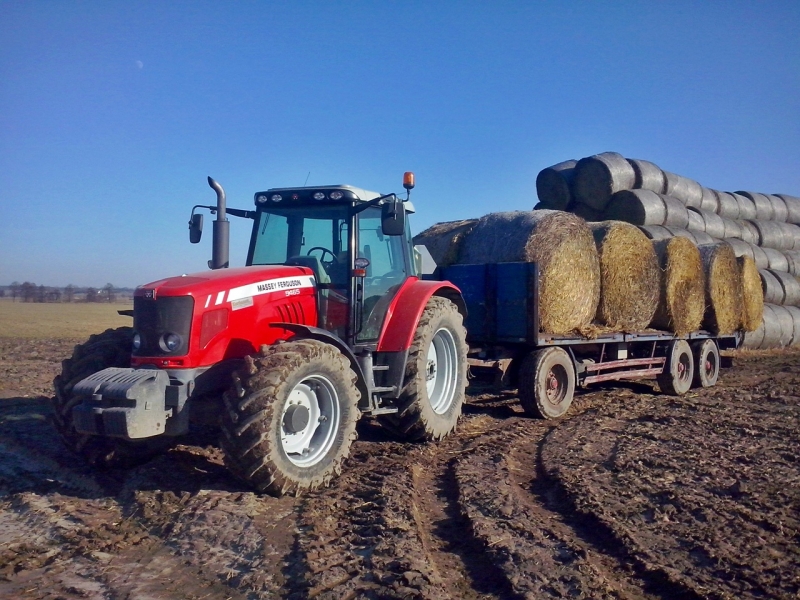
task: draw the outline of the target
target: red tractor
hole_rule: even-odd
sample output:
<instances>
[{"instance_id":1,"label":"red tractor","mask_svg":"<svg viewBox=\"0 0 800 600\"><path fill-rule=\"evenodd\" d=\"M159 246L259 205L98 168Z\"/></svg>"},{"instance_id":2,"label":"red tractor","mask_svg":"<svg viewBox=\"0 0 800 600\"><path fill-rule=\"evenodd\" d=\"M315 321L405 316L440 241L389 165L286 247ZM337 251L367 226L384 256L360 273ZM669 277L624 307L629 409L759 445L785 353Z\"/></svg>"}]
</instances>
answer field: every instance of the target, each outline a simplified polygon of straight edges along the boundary
<instances>
[{"instance_id":1,"label":"red tractor","mask_svg":"<svg viewBox=\"0 0 800 600\"><path fill-rule=\"evenodd\" d=\"M437 440L455 430L466 388L467 352L463 322L465 307L460 291L449 282L421 280L407 220L414 174L405 174L406 201L393 194L381 195L347 185L272 189L255 194L255 210L226 209L224 189L209 177L209 183L217 194L217 206L194 206L190 223L190 240L198 243L202 230L201 207L215 213L211 271L163 279L138 287L134 293L133 326L107 331L78 346L55 380L54 421L67 446L96 466L124 466L149 458L189 431L190 423L214 421L221 429L221 444L230 470L257 490L275 494L294 493L326 485L340 470L356 434L356 421L363 415L373 415L394 432L410 440ZM228 214L254 221L245 268L228 268Z\"/></svg>"}]
</instances>

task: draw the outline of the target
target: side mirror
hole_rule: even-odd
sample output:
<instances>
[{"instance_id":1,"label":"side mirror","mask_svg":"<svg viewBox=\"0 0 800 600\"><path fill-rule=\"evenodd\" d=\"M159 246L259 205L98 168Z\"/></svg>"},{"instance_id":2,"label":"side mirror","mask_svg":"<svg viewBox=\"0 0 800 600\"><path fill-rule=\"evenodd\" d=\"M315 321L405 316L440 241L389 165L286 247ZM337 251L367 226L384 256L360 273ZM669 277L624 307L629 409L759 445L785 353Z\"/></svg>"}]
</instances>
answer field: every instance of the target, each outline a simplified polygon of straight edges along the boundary
<instances>
[{"instance_id":1,"label":"side mirror","mask_svg":"<svg viewBox=\"0 0 800 600\"><path fill-rule=\"evenodd\" d=\"M405 234L406 224L406 213L404 203L396 198L392 201L382 205L382 213L381 217L382 233L389 236L397 236Z\"/></svg>"},{"instance_id":2,"label":"side mirror","mask_svg":"<svg viewBox=\"0 0 800 600\"><path fill-rule=\"evenodd\" d=\"M199 243L201 239L203 226L203 214L197 213L199 214L193 214L189 223L190 242L194 244Z\"/></svg>"}]
</instances>

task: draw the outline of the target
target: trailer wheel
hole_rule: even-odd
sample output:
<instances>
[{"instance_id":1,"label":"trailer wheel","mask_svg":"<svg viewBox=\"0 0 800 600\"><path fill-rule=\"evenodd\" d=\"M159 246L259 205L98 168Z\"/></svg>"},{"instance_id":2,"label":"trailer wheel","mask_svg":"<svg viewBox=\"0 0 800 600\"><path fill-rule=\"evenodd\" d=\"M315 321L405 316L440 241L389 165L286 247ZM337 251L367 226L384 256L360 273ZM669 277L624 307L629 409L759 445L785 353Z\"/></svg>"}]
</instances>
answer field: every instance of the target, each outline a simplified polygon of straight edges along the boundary
<instances>
[{"instance_id":1,"label":"trailer wheel","mask_svg":"<svg viewBox=\"0 0 800 600\"><path fill-rule=\"evenodd\" d=\"M520 370L518 391L522 407L528 415L545 419L555 419L565 414L573 401L576 379L574 367L570 355L563 349L556 346L532 352L524 358Z\"/></svg>"},{"instance_id":2,"label":"trailer wheel","mask_svg":"<svg viewBox=\"0 0 800 600\"><path fill-rule=\"evenodd\" d=\"M409 352L403 390L398 401L399 413L382 416L380 421L390 430L407 440L440 440L455 430L461 413L467 384L467 354L466 331L463 325L463 317L453 302L441 297L434 296L429 299L418 324Z\"/></svg>"},{"instance_id":3,"label":"trailer wheel","mask_svg":"<svg viewBox=\"0 0 800 600\"><path fill-rule=\"evenodd\" d=\"M355 426L360 413L358 409L360 394L355 385L357 378L347 358L334 346L315 340L300 340L277 344L263 349L261 354L246 358L244 367L234 374L234 385L224 394L225 410L221 418L222 444L227 465L233 474L259 491L275 495L294 494L328 485L334 476L339 475L356 434Z\"/></svg>"},{"instance_id":4,"label":"trailer wheel","mask_svg":"<svg viewBox=\"0 0 800 600\"><path fill-rule=\"evenodd\" d=\"M694 366L693 387L711 387L715 385L718 379L720 366L720 357L718 347L714 340L707 339L692 346L693 353L695 359Z\"/></svg>"},{"instance_id":5,"label":"trailer wheel","mask_svg":"<svg viewBox=\"0 0 800 600\"><path fill-rule=\"evenodd\" d=\"M667 359L663 373L657 376L657 381L662 392L671 395L683 395L691 388L694 375L694 364L691 347L685 340L677 340L672 343Z\"/></svg>"},{"instance_id":6,"label":"trailer wheel","mask_svg":"<svg viewBox=\"0 0 800 600\"><path fill-rule=\"evenodd\" d=\"M169 448L173 442L172 437L162 436L134 441L117 438L78 433L74 427L72 410L83 398L72 394L73 387L84 378L109 367L130 367L133 330L130 326L115 329L109 329L100 334L93 335L84 343L75 346L72 357L62 361L62 371L53 381L55 395L51 401L53 406L52 423L66 447L93 466L101 468L129 467L143 463Z\"/></svg>"}]
</instances>

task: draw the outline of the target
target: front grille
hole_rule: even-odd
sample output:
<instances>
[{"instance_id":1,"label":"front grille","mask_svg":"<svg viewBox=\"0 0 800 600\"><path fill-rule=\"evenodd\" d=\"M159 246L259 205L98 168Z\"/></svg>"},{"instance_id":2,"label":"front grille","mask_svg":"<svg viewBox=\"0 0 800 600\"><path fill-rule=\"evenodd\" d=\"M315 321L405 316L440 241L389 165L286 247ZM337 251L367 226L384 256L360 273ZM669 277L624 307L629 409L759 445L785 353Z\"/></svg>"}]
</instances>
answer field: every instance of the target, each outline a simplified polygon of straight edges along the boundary
<instances>
[{"instance_id":1,"label":"front grille","mask_svg":"<svg viewBox=\"0 0 800 600\"><path fill-rule=\"evenodd\" d=\"M162 297L155 300L139 297L134 297L134 328L141 338L141 345L138 350L133 351L133 356L181 356L188 353L191 325L194 303L194 299L189 295L179 297ZM164 347L163 336L170 333L178 334L182 340L180 346L171 352Z\"/></svg>"}]
</instances>

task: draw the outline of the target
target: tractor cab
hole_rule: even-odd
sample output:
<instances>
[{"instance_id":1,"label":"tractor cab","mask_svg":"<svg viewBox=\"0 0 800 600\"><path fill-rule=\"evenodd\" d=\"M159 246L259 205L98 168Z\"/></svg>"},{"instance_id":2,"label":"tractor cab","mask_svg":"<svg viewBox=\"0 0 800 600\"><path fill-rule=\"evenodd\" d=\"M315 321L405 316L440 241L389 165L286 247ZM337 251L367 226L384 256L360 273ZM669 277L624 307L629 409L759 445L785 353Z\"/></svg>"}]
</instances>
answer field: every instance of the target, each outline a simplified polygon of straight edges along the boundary
<instances>
[{"instance_id":1,"label":"tractor cab","mask_svg":"<svg viewBox=\"0 0 800 600\"><path fill-rule=\"evenodd\" d=\"M414 210L409 202L402 202L393 194L385 196L347 185L333 185L320 187L276 188L255 194L256 211L246 265L291 265L311 268L316 281L319 327L337 335L353 349L373 346L377 343L387 311L398 290L409 277L417 275L413 258L412 238L405 214Z\"/></svg>"}]
</instances>

